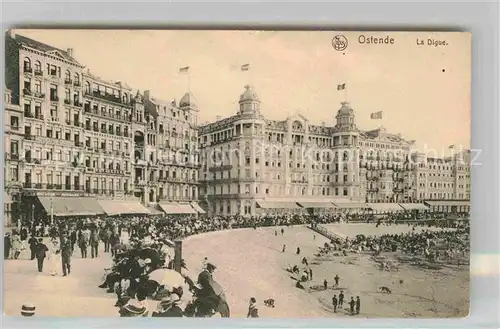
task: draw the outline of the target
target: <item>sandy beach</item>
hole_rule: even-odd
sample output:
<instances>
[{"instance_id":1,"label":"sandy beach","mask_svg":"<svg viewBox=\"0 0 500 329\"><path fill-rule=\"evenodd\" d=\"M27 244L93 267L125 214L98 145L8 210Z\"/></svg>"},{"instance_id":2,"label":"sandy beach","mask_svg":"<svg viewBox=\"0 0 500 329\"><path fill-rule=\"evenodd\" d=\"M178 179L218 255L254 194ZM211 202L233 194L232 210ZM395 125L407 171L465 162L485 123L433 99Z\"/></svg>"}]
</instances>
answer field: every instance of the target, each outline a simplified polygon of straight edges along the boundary
<instances>
[{"instance_id":1,"label":"sandy beach","mask_svg":"<svg viewBox=\"0 0 500 329\"><path fill-rule=\"evenodd\" d=\"M328 240L304 227L285 228L285 235L274 236L275 228L246 229L217 232L188 238L184 243L184 257L188 263L198 270L205 256L218 266L214 276L225 288L233 316L238 317L246 316L248 299L255 296L260 303L260 311L262 317L324 317L349 316L345 309L333 314L331 299L339 291L332 289L333 278L337 273L340 278L339 288L343 289L347 301L352 296L360 296L362 305L359 317L459 317L468 315L469 303L469 269L467 265L449 267L439 270L424 269L410 264L399 264L397 272L381 271L370 255L354 254L313 261L313 253ZM328 228L348 236L406 232L412 228L405 226L381 226L375 230L374 224L331 224ZM314 279L306 285L307 290L301 290L294 287L295 282L285 270L287 266L299 265L304 255L310 261ZM276 308L269 308L262 305L262 301L269 298L276 299ZM315 286L322 286L325 277L330 285L328 290L314 291ZM392 290L392 294L382 294L377 290L381 286L387 286ZM295 252L299 246L302 254L298 257ZM287 245L285 253L281 253L283 245ZM397 255L386 255L389 259Z\"/></svg>"}]
</instances>

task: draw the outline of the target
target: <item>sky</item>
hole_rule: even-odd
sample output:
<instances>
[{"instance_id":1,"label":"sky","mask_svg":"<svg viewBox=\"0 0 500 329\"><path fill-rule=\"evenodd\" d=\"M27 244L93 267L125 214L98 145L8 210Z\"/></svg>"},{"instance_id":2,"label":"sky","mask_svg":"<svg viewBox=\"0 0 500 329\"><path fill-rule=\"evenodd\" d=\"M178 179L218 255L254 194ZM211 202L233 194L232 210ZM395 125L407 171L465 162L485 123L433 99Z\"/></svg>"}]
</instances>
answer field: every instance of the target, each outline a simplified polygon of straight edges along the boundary
<instances>
[{"instance_id":1,"label":"sky","mask_svg":"<svg viewBox=\"0 0 500 329\"><path fill-rule=\"evenodd\" d=\"M471 35L467 33L390 32L280 31L155 30L15 30L16 33L62 49L73 48L75 58L94 74L108 80L125 82L135 90L150 90L153 97L165 100L180 99L187 90L192 91L200 110L199 123L214 122L218 116L225 117L237 114L238 99L246 84L251 84L261 100L261 113L268 119L280 120L299 113L308 118L311 124L334 125L336 113L345 99L355 111L357 127L363 130L375 129L383 125L389 133L401 133L404 138L416 141L416 148L422 151L446 152L449 146L470 148ZM361 44L358 39L362 35L368 37L393 37L393 44ZM337 35L344 35L348 41L347 49L340 51L333 49L332 40ZM371 112L383 111L383 118L379 121L370 119ZM445 41L446 45L437 46L428 45L428 39ZM189 75L179 73L179 68L190 66ZM244 73L239 68L244 64L250 64L250 70ZM346 91L337 91L337 84L346 83ZM425 45L417 45L419 39Z\"/></svg>"}]
</instances>

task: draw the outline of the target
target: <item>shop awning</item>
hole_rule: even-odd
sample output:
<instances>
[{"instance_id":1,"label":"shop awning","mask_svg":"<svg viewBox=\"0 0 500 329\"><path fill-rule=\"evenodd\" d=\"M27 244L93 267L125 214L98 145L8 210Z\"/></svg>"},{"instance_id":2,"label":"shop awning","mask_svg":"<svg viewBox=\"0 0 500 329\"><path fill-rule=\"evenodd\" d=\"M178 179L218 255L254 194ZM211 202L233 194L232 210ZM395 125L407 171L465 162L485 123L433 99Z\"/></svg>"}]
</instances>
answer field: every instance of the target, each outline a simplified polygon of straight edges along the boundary
<instances>
[{"instance_id":1,"label":"shop awning","mask_svg":"<svg viewBox=\"0 0 500 329\"><path fill-rule=\"evenodd\" d=\"M335 208L335 206L333 203L329 202L316 202L312 201L306 202L307 201L302 202L300 201L298 202L297 202L301 207L306 208Z\"/></svg>"},{"instance_id":2,"label":"shop awning","mask_svg":"<svg viewBox=\"0 0 500 329\"><path fill-rule=\"evenodd\" d=\"M13 201L11 197L8 193L4 191L4 204L8 204L13 202L11 201Z\"/></svg>"},{"instance_id":3,"label":"shop awning","mask_svg":"<svg viewBox=\"0 0 500 329\"><path fill-rule=\"evenodd\" d=\"M421 203L400 203L398 204L406 210L428 210L429 208L425 204Z\"/></svg>"},{"instance_id":4,"label":"shop awning","mask_svg":"<svg viewBox=\"0 0 500 329\"><path fill-rule=\"evenodd\" d=\"M183 212L180 213L185 214L195 214L198 212L189 204L178 204L179 209Z\"/></svg>"},{"instance_id":5,"label":"shop awning","mask_svg":"<svg viewBox=\"0 0 500 329\"><path fill-rule=\"evenodd\" d=\"M206 212L201 208L197 202L192 202L191 205L194 210L200 214L205 214Z\"/></svg>"},{"instance_id":6,"label":"shop awning","mask_svg":"<svg viewBox=\"0 0 500 329\"><path fill-rule=\"evenodd\" d=\"M399 204L395 203L369 203L367 204L370 209L376 211L389 212L400 211L404 210Z\"/></svg>"},{"instance_id":7,"label":"shop awning","mask_svg":"<svg viewBox=\"0 0 500 329\"><path fill-rule=\"evenodd\" d=\"M272 201L257 201L257 206L264 209L295 209L300 208L298 204L295 202L276 201L270 202Z\"/></svg>"},{"instance_id":8,"label":"shop awning","mask_svg":"<svg viewBox=\"0 0 500 329\"><path fill-rule=\"evenodd\" d=\"M98 200L99 205L100 205L106 214L111 216L123 214L148 214L151 212L147 208L142 205L139 201L112 200Z\"/></svg>"},{"instance_id":9,"label":"shop awning","mask_svg":"<svg viewBox=\"0 0 500 329\"><path fill-rule=\"evenodd\" d=\"M148 209L148 210L151 215L164 215L164 212L161 210L156 208L156 207L151 206L146 208Z\"/></svg>"},{"instance_id":10,"label":"shop awning","mask_svg":"<svg viewBox=\"0 0 500 329\"><path fill-rule=\"evenodd\" d=\"M49 216L52 214L58 217L83 216L92 216L105 214L103 210L96 198L74 197L38 197L38 199Z\"/></svg>"},{"instance_id":11,"label":"shop awning","mask_svg":"<svg viewBox=\"0 0 500 329\"><path fill-rule=\"evenodd\" d=\"M194 214L197 212L188 204L181 204L173 202L169 203L160 203L159 205L163 211L167 214Z\"/></svg>"},{"instance_id":12,"label":"shop awning","mask_svg":"<svg viewBox=\"0 0 500 329\"><path fill-rule=\"evenodd\" d=\"M337 208L344 209L367 209L369 208L367 204L362 202L348 201L333 201Z\"/></svg>"},{"instance_id":13,"label":"shop awning","mask_svg":"<svg viewBox=\"0 0 500 329\"><path fill-rule=\"evenodd\" d=\"M430 201L425 201L426 204L430 206L470 206L470 201L466 200L432 200L434 201L428 200Z\"/></svg>"}]
</instances>

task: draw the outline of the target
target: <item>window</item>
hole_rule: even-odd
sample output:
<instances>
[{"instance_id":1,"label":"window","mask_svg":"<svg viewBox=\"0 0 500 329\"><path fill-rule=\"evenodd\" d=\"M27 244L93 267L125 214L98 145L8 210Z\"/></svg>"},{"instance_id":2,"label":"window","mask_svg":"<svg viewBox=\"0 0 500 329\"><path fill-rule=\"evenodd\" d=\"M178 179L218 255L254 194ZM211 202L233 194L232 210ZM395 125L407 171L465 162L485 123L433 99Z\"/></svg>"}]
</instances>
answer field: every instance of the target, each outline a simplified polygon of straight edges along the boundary
<instances>
[{"instance_id":1,"label":"window","mask_svg":"<svg viewBox=\"0 0 500 329\"><path fill-rule=\"evenodd\" d=\"M68 70L66 70L65 75L65 81L66 83L71 82L71 72Z\"/></svg>"},{"instance_id":2,"label":"window","mask_svg":"<svg viewBox=\"0 0 500 329\"><path fill-rule=\"evenodd\" d=\"M10 119L10 125L11 129L16 130L20 129L19 128L19 118L16 116L11 116Z\"/></svg>"},{"instance_id":3,"label":"window","mask_svg":"<svg viewBox=\"0 0 500 329\"><path fill-rule=\"evenodd\" d=\"M31 60L27 57L25 57L24 60L24 71L31 71Z\"/></svg>"}]
</instances>

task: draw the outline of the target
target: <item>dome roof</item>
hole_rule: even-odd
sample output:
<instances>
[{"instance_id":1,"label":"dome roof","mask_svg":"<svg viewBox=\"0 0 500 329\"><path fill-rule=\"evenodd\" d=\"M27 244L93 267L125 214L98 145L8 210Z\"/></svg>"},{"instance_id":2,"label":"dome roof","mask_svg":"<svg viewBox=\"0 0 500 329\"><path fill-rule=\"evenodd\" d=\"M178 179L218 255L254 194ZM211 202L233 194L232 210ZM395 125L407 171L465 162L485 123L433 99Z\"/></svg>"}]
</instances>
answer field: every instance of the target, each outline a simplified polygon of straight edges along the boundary
<instances>
[{"instance_id":1,"label":"dome roof","mask_svg":"<svg viewBox=\"0 0 500 329\"><path fill-rule=\"evenodd\" d=\"M246 90L240 96L240 102L253 101L260 102L258 95L256 93L250 85L246 85L245 88Z\"/></svg>"},{"instance_id":2,"label":"dome roof","mask_svg":"<svg viewBox=\"0 0 500 329\"><path fill-rule=\"evenodd\" d=\"M192 94L188 92L180 99L179 103L179 107L186 107L197 108L196 100Z\"/></svg>"},{"instance_id":3,"label":"dome roof","mask_svg":"<svg viewBox=\"0 0 500 329\"><path fill-rule=\"evenodd\" d=\"M354 115L354 110L350 107L348 102L344 102L340 103L342 104L341 108L338 111L337 115L340 116Z\"/></svg>"}]
</instances>

